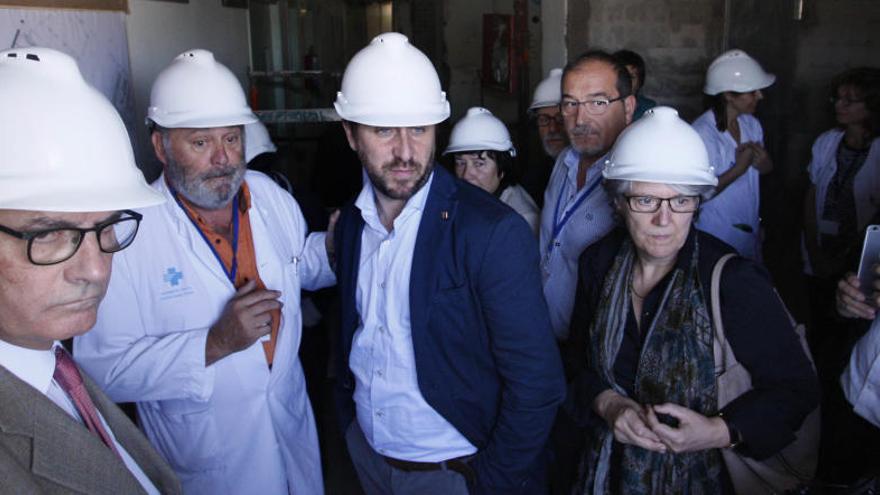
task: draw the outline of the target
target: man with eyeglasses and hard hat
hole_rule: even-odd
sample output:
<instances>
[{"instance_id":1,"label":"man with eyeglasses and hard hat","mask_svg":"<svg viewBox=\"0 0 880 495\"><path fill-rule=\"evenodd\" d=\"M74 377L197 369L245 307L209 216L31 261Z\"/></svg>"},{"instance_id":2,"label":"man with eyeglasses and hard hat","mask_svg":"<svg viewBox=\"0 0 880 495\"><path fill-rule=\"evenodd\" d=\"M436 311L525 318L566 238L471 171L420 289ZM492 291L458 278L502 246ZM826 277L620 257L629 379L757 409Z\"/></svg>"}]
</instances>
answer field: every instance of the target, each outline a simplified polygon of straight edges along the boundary
<instances>
[{"instance_id":1,"label":"man with eyeglasses and hard hat","mask_svg":"<svg viewBox=\"0 0 880 495\"><path fill-rule=\"evenodd\" d=\"M309 235L300 210L291 196L263 174L246 170L243 127L258 120L248 106L241 85L228 68L216 61L210 51L195 49L180 54L159 74L152 88L148 119L154 151L163 165L163 174L152 186L167 199L164 205L142 211L146 238L116 259L106 301L99 312L95 332L75 340L74 349L86 369L114 400L136 402L142 428L178 474L188 494L319 494L324 492L316 428L297 351L301 337L300 288L316 289L334 283L323 233Z\"/></svg>"},{"instance_id":2,"label":"man with eyeglasses and hard hat","mask_svg":"<svg viewBox=\"0 0 880 495\"><path fill-rule=\"evenodd\" d=\"M533 234L521 216L486 192L453 177L448 171L434 165L436 125L450 117L450 108L432 63L400 33L383 33L353 57L346 68L335 104L349 143L362 162L366 182L358 197L343 209L336 235L337 273L342 299L342 311L338 377L340 416L352 460L366 494L542 493L542 456L555 412L564 394L561 365L540 291L538 255Z\"/></svg>"},{"instance_id":3,"label":"man with eyeglasses and hard hat","mask_svg":"<svg viewBox=\"0 0 880 495\"><path fill-rule=\"evenodd\" d=\"M556 158L569 143L565 132L563 117L560 112L562 68L554 68L549 72L548 76L537 85L533 95L533 100L528 110L536 124L538 135L544 152L547 158L541 160L537 163L528 165L523 175L522 184L539 205L543 205L545 191Z\"/></svg>"},{"instance_id":4,"label":"man with eyeglasses and hard hat","mask_svg":"<svg viewBox=\"0 0 880 495\"><path fill-rule=\"evenodd\" d=\"M619 61L608 53L600 51L589 51L568 64L562 73L561 100L560 107L570 144L558 157L547 187L541 221L540 248L544 295L549 308L554 332L558 340L565 341L568 335L577 281L578 258L586 247L601 238L614 227L615 221L609 198L601 186L601 172L605 157L624 128L631 122L635 105L629 73Z\"/></svg>"},{"instance_id":5,"label":"man with eyeglasses and hard hat","mask_svg":"<svg viewBox=\"0 0 880 495\"><path fill-rule=\"evenodd\" d=\"M180 485L171 469L124 414L78 367L60 342L88 331L95 322L96 312L109 282L113 254L132 245L142 216L129 209L158 205L164 199L147 185L136 166L126 128L110 102L84 80L74 60L66 54L46 48L22 48L0 52L0 222L0 486L2 493L180 494Z\"/></svg>"}]
</instances>

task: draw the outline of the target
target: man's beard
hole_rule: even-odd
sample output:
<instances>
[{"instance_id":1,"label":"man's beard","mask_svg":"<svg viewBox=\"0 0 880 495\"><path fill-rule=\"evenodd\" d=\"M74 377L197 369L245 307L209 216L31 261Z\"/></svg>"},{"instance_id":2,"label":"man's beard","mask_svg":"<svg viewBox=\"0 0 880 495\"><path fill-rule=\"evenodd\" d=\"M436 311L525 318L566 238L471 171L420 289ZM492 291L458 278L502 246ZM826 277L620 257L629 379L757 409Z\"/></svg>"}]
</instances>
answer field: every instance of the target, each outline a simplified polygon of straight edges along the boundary
<instances>
[{"instance_id":1,"label":"man's beard","mask_svg":"<svg viewBox=\"0 0 880 495\"><path fill-rule=\"evenodd\" d=\"M559 154L566 146L564 144L567 138L561 131L556 133L549 133L542 138L542 145L544 150L547 155L556 158ZM551 142L554 138L562 142L562 144L556 144L555 142Z\"/></svg>"},{"instance_id":2,"label":"man's beard","mask_svg":"<svg viewBox=\"0 0 880 495\"><path fill-rule=\"evenodd\" d=\"M580 155L595 158L602 156L608 151L601 142L597 145L586 147L588 148L581 149L577 143L577 138L581 136L585 136L595 135L601 139L601 134L598 129L593 126L588 124L584 124L575 127L569 131L568 130L569 136L570 144Z\"/></svg>"},{"instance_id":3,"label":"man's beard","mask_svg":"<svg viewBox=\"0 0 880 495\"><path fill-rule=\"evenodd\" d=\"M212 167L210 171L200 175L188 174L186 170L171 154L167 152L165 172L168 183L189 202L198 207L209 210L219 209L229 204L240 189L246 170L246 166L243 161L238 164L230 164L220 167ZM210 180L220 184L210 187L204 183ZM222 180L216 179L221 177L226 179Z\"/></svg>"},{"instance_id":4,"label":"man's beard","mask_svg":"<svg viewBox=\"0 0 880 495\"><path fill-rule=\"evenodd\" d=\"M390 171L393 168L398 168L404 166L413 168L418 171L421 167L422 173L411 186L405 189L395 189L392 179L374 172L371 167L366 166L368 158L363 151L358 151L359 157L374 189L383 195L391 199L406 201L422 188L427 181L433 169L433 151L423 166L413 158L404 162L398 159L393 159L381 165L380 169L384 172Z\"/></svg>"}]
</instances>

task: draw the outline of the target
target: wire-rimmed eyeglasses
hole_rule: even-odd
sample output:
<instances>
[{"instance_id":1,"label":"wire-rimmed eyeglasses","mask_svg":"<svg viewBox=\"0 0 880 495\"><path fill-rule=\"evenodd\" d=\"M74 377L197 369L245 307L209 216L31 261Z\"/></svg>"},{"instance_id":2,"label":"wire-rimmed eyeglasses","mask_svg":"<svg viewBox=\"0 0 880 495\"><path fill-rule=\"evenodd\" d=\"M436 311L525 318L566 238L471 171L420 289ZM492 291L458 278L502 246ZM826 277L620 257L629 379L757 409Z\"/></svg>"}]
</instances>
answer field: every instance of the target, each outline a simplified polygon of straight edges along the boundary
<instances>
[{"instance_id":1,"label":"wire-rimmed eyeglasses","mask_svg":"<svg viewBox=\"0 0 880 495\"><path fill-rule=\"evenodd\" d=\"M132 243L137 233L142 214L129 210L124 210L121 216L98 224L91 228L62 227L23 232L1 225L0 231L17 238L27 241L27 253L28 259L32 264L44 266L61 263L73 257L81 245L86 233L95 232L100 250L106 253L114 253L126 248Z\"/></svg>"}]
</instances>

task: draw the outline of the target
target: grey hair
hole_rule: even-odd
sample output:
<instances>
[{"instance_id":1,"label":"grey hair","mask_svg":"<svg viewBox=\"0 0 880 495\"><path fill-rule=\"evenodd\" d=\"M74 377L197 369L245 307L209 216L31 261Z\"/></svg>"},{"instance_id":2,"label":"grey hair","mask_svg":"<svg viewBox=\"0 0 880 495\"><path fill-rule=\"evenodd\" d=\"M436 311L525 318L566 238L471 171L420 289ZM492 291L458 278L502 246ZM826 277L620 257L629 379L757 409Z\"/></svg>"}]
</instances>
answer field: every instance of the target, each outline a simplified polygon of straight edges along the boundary
<instances>
[{"instance_id":1,"label":"grey hair","mask_svg":"<svg viewBox=\"0 0 880 495\"><path fill-rule=\"evenodd\" d=\"M666 184L663 184L672 189L678 194L686 196L700 196L702 201L708 201L714 194L715 190L715 186L705 185ZM614 200L621 198L632 191L632 186L634 181L613 179L605 179L603 186L610 197Z\"/></svg>"}]
</instances>

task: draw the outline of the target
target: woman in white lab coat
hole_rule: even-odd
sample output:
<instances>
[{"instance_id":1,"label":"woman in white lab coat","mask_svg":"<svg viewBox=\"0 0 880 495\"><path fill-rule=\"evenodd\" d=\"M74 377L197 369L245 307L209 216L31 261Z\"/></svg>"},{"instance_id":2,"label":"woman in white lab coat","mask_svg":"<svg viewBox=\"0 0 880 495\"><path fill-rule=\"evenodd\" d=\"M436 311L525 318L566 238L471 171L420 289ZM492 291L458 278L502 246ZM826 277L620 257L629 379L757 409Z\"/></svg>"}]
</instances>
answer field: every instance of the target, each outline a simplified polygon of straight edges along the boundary
<instances>
[{"instance_id":1,"label":"woman in white lab coat","mask_svg":"<svg viewBox=\"0 0 880 495\"><path fill-rule=\"evenodd\" d=\"M757 61L741 50L730 50L717 57L708 68L704 92L712 98L710 108L693 122L692 126L701 136L709 154L710 162L718 176L718 184L714 197L702 205L697 223L698 228L719 238L737 249L740 255L756 260L761 260L759 206L760 187L759 176L773 170L773 163L764 147L762 125L753 115L763 95L761 90L773 84L775 76L764 71Z\"/></svg>"},{"instance_id":2,"label":"woman in white lab coat","mask_svg":"<svg viewBox=\"0 0 880 495\"><path fill-rule=\"evenodd\" d=\"M865 377L850 372L851 382L844 381L842 390L840 377L855 342L866 331L867 322L855 320L843 322L835 315L835 292L841 279L848 283L840 283L841 290L850 288L854 277L845 274L857 270L866 227L878 221L880 210L880 79L880 69L863 67L846 70L831 81L831 98L837 126L821 134L814 143L808 170L810 185L804 200L804 270L807 275L811 318L810 338L823 391L823 430L819 470L828 481L845 481L849 473L857 473L872 465L866 459L877 456L866 450L862 442L870 444L880 438L880 433L864 426L842 399L843 391L853 398L853 390L866 382ZM865 406L854 399L857 413L864 416ZM856 316L838 307L843 316Z\"/></svg>"},{"instance_id":3,"label":"woman in white lab coat","mask_svg":"<svg viewBox=\"0 0 880 495\"><path fill-rule=\"evenodd\" d=\"M834 78L832 84L831 100L838 126L818 136L812 148L812 158L808 167L810 187L805 197L804 218L805 272L819 279L834 282L846 272L854 270L859 256L863 230L872 221L880 206L880 94L880 69L863 67L848 70Z\"/></svg>"}]
</instances>

